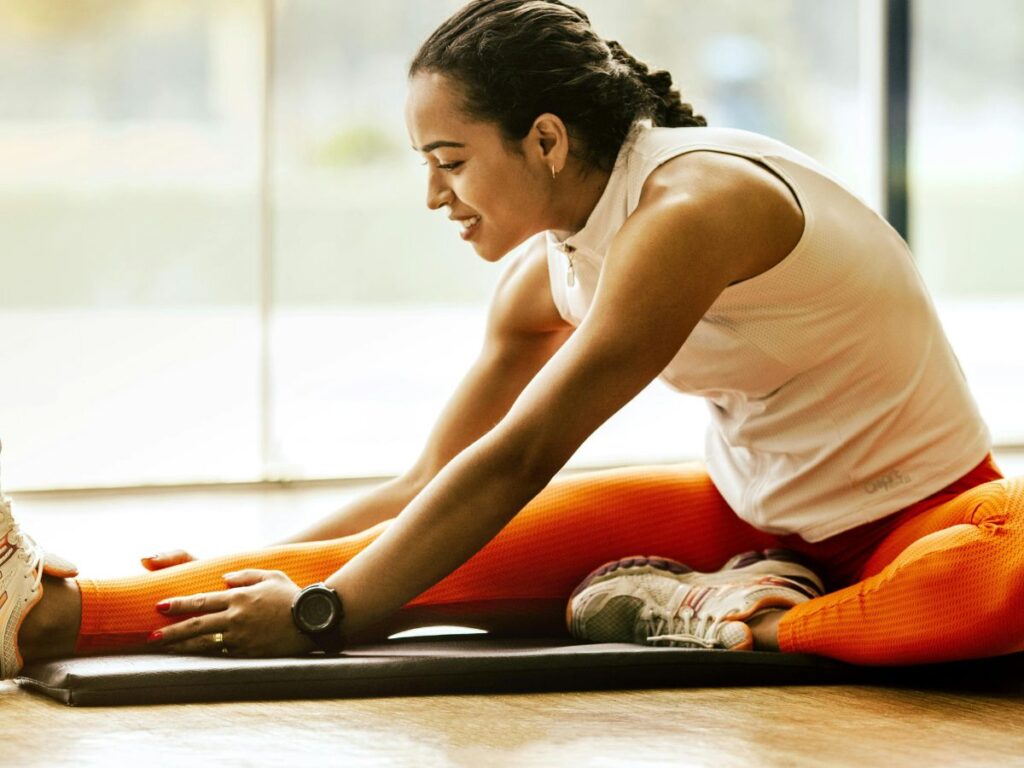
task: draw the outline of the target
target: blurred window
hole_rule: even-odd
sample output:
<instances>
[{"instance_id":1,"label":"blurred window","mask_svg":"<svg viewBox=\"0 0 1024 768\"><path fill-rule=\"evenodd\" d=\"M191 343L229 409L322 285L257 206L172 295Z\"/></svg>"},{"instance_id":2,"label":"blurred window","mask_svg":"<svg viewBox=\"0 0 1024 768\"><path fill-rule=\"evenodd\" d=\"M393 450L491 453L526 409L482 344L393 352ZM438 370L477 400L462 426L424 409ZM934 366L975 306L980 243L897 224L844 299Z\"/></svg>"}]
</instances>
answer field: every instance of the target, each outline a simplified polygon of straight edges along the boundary
<instances>
[{"instance_id":1,"label":"blurred window","mask_svg":"<svg viewBox=\"0 0 1024 768\"><path fill-rule=\"evenodd\" d=\"M480 349L486 305L503 266L480 261L442 214L425 209L425 174L410 147L403 116L406 66L420 43L459 0L383 0L377 3L112 0L0 0L0 232L0 425L7 478L21 488L398 474L416 457L441 407ZM952 2L915 3L911 238L958 352L998 438L1021 440L1024 415L1012 420L1009 383L1021 377L984 336L1019 319L1024 273L1013 261L1011 224L1020 210L1024 140L1020 139L1022 13L1013 3L984 0L965 9ZM833 0L634 0L578 0L598 29L656 67L670 69L685 98L711 123L761 131L794 145L831 168L872 205L877 201L878 117L868 66L881 38L863 16L870 4ZM570 463L592 465L683 460L702 455L705 406L654 383L588 441ZM269 371L269 399L260 400L263 367ZM259 312L263 293L274 299L268 317ZM273 270L260 269L261 250L270 254ZM261 357L263 334L269 336L269 360ZM263 104L272 106L264 132Z\"/></svg>"},{"instance_id":2,"label":"blurred window","mask_svg":"<svg viewBox=\"0 0 1024 768\"><path fill-rule=\"evenodd\" d=\"M1021 265L1020 224L1024 219L1024 36L1024 4L999 0L981 0L967 4L946 0L917 1L913 5L912 76L910 126L910 242L923 275L933 292L947 331L997 444L1024 444L1024 412L1020 397L1024 360L1002 342L1024 326L1024 269Z\"/></svg>"},{"instance_id":3,"label":"blurred window","mask_svg":"<svg viewBox=\"0 0 1024 768\"><path fill-rule=\"evenodd\" d=\"M256 4L212 0L208 2L5 0L0 3L0 201L0 431L5 479L17 487L73 487L243 479L259 477L258 210L259 106L261 98L261 18Z\"/></svg>"}]
</instances>

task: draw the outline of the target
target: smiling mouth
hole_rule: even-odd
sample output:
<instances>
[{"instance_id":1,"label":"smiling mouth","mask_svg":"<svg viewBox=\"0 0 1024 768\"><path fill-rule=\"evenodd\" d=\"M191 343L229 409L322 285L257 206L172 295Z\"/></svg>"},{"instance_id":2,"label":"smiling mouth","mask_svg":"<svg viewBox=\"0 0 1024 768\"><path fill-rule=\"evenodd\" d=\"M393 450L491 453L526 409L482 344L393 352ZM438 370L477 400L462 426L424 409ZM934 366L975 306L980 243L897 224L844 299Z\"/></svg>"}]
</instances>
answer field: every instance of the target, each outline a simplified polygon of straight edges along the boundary
<instances>
[{"instance_id":1,"label":"smiling mouth","mask_svg":"<svg viewBox=\"0 0 1024 768\"><path fill-rule=\"evenodd\" d=\"M459 221L461 228L460 235L463 240L467 240L477 231L481 218L480 216L473 216Z\"/></svg>"}]
</instances>

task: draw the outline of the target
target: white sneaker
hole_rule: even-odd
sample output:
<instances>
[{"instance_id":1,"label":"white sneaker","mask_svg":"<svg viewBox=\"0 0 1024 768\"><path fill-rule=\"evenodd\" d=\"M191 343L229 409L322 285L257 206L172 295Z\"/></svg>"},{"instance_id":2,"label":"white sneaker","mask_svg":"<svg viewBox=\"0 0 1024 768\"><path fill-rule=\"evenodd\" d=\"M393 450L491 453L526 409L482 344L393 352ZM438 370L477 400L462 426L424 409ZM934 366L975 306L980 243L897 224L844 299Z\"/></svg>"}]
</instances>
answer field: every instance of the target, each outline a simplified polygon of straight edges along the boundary
<instances>
[{"instance_id":1,"label":"white sneaker","mask_svg":"<svg viewBox=\"0 0 1024 768\"><path fill-rule=\"evenodd\" d=\"M590 574L575 590L567 605L567 626L574 637L592 642L623 642L711 649L748 650L753 649L753 636L746 621L767 610L788 608L824 594L823 584L815 573L798 561L800 555L782 550L738 554L715 573L699 573L676 561L653 557L634 557L608 563Z\"/></svg>"},{"instance_id":2,"label":"white sneaker","mask_svg":"<svg viewBox=\"0 0 1024 768\"><path fill-rule=\"evenodd\" d=\"M3 497L0 490L0 631L2 635L2 647L0 651L0 680L12 678L22 669L23 662L18 646L18 635L23 619L41 598L43 590L41 584L44 568L44 553L30 537L21 532L11 513L10 499Z\"/></svg>"}]
</instances>

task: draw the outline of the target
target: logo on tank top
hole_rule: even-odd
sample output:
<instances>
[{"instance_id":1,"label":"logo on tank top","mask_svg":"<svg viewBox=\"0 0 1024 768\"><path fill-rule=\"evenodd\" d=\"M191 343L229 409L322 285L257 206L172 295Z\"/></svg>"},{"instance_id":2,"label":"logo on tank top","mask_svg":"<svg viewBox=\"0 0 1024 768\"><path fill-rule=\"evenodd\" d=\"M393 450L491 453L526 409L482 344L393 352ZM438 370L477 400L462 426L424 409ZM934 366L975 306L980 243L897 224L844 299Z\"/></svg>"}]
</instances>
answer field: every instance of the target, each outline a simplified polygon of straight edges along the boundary
<instances>
[{"instance_id":1,"label":"logo on tank top","mask_svg":"<svg viewBox=\"0 0 1024 768\"><path fill-rule=\"evenodd\" d=\"M863 487L866 493L871 494L881 491L888 491L911 482L910 476L905 474L897 469L895 469L883 475L870 480L865 483Z\"/></svg>"}]
</instances>

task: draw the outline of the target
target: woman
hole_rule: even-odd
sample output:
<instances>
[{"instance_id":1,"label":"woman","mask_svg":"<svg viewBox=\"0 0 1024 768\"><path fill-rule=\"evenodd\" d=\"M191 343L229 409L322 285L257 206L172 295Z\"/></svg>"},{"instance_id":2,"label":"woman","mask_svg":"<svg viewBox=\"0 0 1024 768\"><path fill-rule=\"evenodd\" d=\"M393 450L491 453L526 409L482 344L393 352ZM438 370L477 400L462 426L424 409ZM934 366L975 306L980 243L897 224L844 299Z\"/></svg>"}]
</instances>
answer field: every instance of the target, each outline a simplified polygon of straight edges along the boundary
<instances>
[{"instance_id":1,"label":"woman","mask_svg":"<svg viewBox=\"0 0 1024 768\"><path fill-rule=\"evenodd\" d=\"M588 639L810 652L859 663L915 663L1009 653L1024 646L1024 550L1020 533L1024 482L1003 480L989 453L991 441L904 243L890 227L809 158L780 143L748 132L709 128L680 99L667 72L651 72L618 45L598 37L581 11L556 0L476 0L453 15L424 43L411 65L407 120L411 141L428 165L427 205L461 224L461 236L487 261L508 261L493 299L483 351L446 406L414 468L287 543L239 556L192 561L183 553L146 562L153 573L112 581L73 580L73 567L43 555L3 508L0 535L6 535L3 677L14 675L25 659L132 649L259 656L327 650L417 624L457 620L496 630L552 631L567 617L574 635ZM712 416L704 464L630 468L552 479L585 438L658 375L679 390L707 397Z\"/></svg>"}]
</instances>

